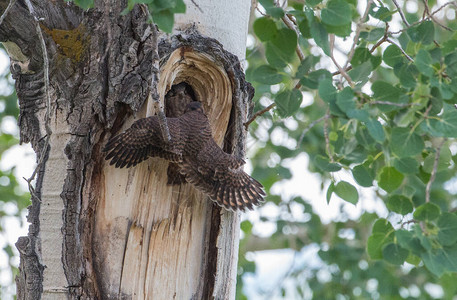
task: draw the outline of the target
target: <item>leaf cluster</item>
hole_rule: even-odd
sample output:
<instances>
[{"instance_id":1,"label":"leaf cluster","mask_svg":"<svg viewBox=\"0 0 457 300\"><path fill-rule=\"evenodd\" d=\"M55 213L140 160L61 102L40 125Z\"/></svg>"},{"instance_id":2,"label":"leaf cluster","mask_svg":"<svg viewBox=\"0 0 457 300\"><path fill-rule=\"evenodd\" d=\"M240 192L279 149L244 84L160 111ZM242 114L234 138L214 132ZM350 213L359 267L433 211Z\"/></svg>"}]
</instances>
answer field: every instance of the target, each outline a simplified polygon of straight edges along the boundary
<instances>
[{"instance_id":1,"label":"leaf cluster","mask_svg":"<svg viewBox=\"0 0 457 300\"><path fill-rule=\"evenodd\" d=\"M398 296L400 286L419 282L419 277L403 281L408 275L397 266L406 264L414 267L410 274L425 276L431 282L439 282L446 293L455 290L442 282L457 275L457 238L450 237L457 227L455 180L457 156L456 148L457 126L457 36L454 31L457 25L455 20L446 18L446 10L456 9L451 2L438 6L434 0L419 4L417 13L407 13L405 9L389 1L366 1L361 12L357 1L345 0L313 1L290 1L287 7L280 7L268 0L260 0L251 31L257 42L247 50L248 63L247 78L256 85L255 110L259 111L273 103L275 108L257 118L250 126L250 132L260 147L252 152L253 176L260 179L271 195L269 200L280 208L293 206L300 197L290 199L274 192L275 182L291 180L290 160L304 152L309 158L309 171L320 175L329 203L336 196L351 204L358 205L364 198L361 191L371 191L377 203L381 203L389 214L381 216L370 214L371 224L352 223L352 230L365 232L355 238L356 246L348 241L331 242L313 241L327 252L361 251L353 264L359 270L350 273L379 278L377 292L383 294L379 274L391 278ZM340 254L341 262L329 256L321 257L327 265L336 264L341 268L349 259ZM358 264L366 259L368 268L362 271ZM323 289L322 298L334 298L326 294L330 289ZM323 232L335 224L320 227ZM394 275L387 276L388 270L395 270ZM318 285L316 281L311 289L315 292ZM361 295L368 289L361 287ZM312 226L305 221L303 227Z\"/></svg>"}]
</instances>

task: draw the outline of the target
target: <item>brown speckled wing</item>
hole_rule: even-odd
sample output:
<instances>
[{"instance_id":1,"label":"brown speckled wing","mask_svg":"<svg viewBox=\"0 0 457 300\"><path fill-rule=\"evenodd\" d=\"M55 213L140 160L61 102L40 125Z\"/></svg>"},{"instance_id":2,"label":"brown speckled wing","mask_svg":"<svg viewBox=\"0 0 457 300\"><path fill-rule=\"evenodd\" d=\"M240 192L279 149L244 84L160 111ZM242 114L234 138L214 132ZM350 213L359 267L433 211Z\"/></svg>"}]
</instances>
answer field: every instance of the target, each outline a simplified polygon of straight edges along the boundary
<instances>
[{"instance_id":1,"label":"brown speckled wing","mask_svg":"<svg viewBox=\"0 0 457 300\"><path fill-rule=\"evenodd\" d=\"M231 155L224 153L211 139L202 150L196 159L184 157L181 166L181 173L185 175L187 181L206 194L219 205L234 211L239 210L251 209L262 202L265 195L262 185L243 171L242 168L244 161Z\"/></svg>"},{"instance_id":2,"label":"brown speckled wing","mask_svg":"<svg viewBox=\"0 0 457 300\"><path fill-rule=\"evenodd\" d=\"M173 143L174 140L179 140L181 132L179 126L180 125L177 119L171 118L167 119L171 137L173 141L169 144L164 143L160 131L158 119L155 115L151 117L144 118L137 121L127 130L111 138L102 150L107 153L105 159L110 160L110 165L121 168L134 166L150 157L160 157L173 162L180 162L182 158L180 147Z\"/></svg>"}]
</instances>

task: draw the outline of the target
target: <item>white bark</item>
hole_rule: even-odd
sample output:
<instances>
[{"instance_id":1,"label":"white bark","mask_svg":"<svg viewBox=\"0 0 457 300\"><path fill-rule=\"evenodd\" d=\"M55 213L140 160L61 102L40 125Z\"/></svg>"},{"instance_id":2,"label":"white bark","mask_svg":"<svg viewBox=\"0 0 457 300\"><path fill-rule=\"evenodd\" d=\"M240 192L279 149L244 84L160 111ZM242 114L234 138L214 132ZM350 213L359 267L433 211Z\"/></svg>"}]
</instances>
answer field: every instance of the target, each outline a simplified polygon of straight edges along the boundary
<instances>
[{"instance_id":1,"label":"white bark","mask_svg":"<svg viewBox=\"0 0 457 300\"><path fill-rule=\"evenodd\" d=\"M187 8L186 14L179 14L175 16L175 28L184 28L191 24L195 24L200 32L204 35L216 39L221 42L226 50L236 55L241 60L245 59L246 43L251 5L251 1L247 0L235 0L225 1L221 0L217 1L211 0L195 0L196 5L190 0L185 0Z\"/></svg>"}]
</instances>

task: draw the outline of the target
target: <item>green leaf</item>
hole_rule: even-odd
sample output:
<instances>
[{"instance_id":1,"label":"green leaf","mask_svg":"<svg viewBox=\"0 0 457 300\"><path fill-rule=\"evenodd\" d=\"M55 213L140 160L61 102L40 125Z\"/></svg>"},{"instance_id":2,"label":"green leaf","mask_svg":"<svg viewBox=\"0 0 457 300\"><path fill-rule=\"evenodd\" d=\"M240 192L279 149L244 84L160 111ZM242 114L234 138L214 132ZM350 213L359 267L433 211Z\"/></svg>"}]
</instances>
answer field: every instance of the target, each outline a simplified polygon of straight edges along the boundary
<instances>
[{"instance_id":1,"label":"green leaf","mask_svg":"<svg viewBox=\"0 0 457 300\"><path fill-rule=\"evenodd\" d=\"M400 101L400 97L405 93L402 89L395 87L389 83L384 81L375 81L372 86L371 88L373 92L373 96L376 100L383 101L387 101L397 103L401 102Z\"/></svg>"},{"instance_id":2,"label":"green leaf","mask_svg":"<svg viewBox=\"0 0 457 300\"><path fill-rule=\"evenodd\" d=\"M256 19L253 24L253 28L254 32L258 38L262 41L268 41L272 39L275 35L277 32L277 30L275 22L270 18L265 17L261 17L261 18Z\"/></svg>"},{"instance_id":3,"label":"green leaf","mask_svg":"<svg viewBox=\"0 0 457 300\"><path fill-rule=\"evenodd\" d=\"M384 28L380 28L376 27L370 31L361 32L360 37L360 38L365 40L369 42L373 42L378 40L382 37L384 36L385 30Z\"/></svg>"},{"instance_id":4,"label":"green leaf","mask_svg":"<svg viewBox=\"0 0 457 300\"><path fill-rule=\"evenodd\" d=\"M169 10L163 10L156 12L152 12L153 21L159 28L161 30L168 33L171 33L174 23L174 14Z\"/></svg>"},{"instance_id":5,"label":"green leaf","mask_svg":"<svg viewBox=\"0 0 457 300\"><path fill-rule=\"evenodd\" d=\"M417 83L417 77L419 74L419 72L414 64L408 62L403 64L398 65L398 64L394 66L394 73L396 77L400 79L400 84L405 88L415 88L415 87Z\"/></svg>"},{"instance_id":6,"label":"green leaf","mask_svg":"<svg viewBox=\"0 0 457 300\"><path fill-rule=\"evenodd\" d=\"M417 160L410 157L403 157L394 160L394 164L393 164L396 169L402 173L409 174L414 174L418 172L419 166Z\"/></svg>"},{"instance_id":7,"label":"green leaf","mask_svg":"<svg viewBox=\"0 0 457 300\"><path fill-rule=\"evenodd\" d=\"M284 16L284 12L282 8L276 6L276 5L273 0L259 0L259 2L265 9L266 13L270 15L274 18L281 18Z\"/></svg>"},{"instance_id":8,"label":"green leaf","mask_svg":"<svg viewBox=\"0 0 457 300\"><path fill-rule=\"evenodd\" d=\"M321 82L327 79L331 79L332 77L331 73L328 71L324 69L320 69L309 73L311 74L307 76L303 77L300 81L300 83L307 87L311 89L317 89ZM337 99L335 98L334 102Z\"/></svg>"},{"instance_id":9,"label":"green leaf","mask_svg":"<svg viewBox=\"0 0 457 300\"><path fill-rule=\"evenodd\" d=\"M354 186L349 183L345 181L340 181L335 187L335 192L338 196L344 200L353 204L356 205L358 201L358 194L357 190Z\"/></svg>"},{"instance_id":10,"label":"green leaf","mask_svg":"<svg viewBox=\"0 0 457 300\"><path fill-rule=\"evenodd\" d=\"M392 67L400 63L402 63L406 60L404 55L398 47L394 45L389 45L383 53L383 59L386 64Z\"/></svg>"},{"instance_id":11,"label":"green leaf","mask_svg":"<svg viewBox=\"0 0 457 300\"><path fill-rule=\"evenodd\" d=\"M408 128L397 127L392 130L390 146L392 150L392 152L400 157L407 157L414 156L422 152L425 146L423 139L417 134L413 132Z\"/></svg>"},{"instance_id":12,"label":"green leaf","mask_svg":"<svg viewBox=\"0 0 457 300\"><path fill-rule=\"evenodd\" d=\"M438 239L441 244L447 246L454 244L457 240L457 215L445 212L440 216L438 220L437 225L439 229L438 234Z\"/></svg>"},{"instance_id":13,"label":"green leaf","mask_svg":"<svg viewBox=\"0 0 457 300\"><path fill-rule=\"evenodd\" d=\"M246 234L252 233L251 232L253 227L253 225L250 221L246 220L244 221L242 221L240 225L241 230Z\"/></svg>"},{"instance_id":14,"label":"green leaf","mask_svg":"<svg viewBox=\"0 0 457 300\"><path fill-rule=\"evenodd\" d=\"M368 238L367 243L367 252L371 259L383 259L382 250L384 245L393 242L393 234L394 230L391 224L385 219L381 219L383 218L377 220L373 226L372 235Z\"/></svg>"},{"instance_id":15,"label":"green leaf","mask_svg":"<svg viewBox=\"0 0 457 300\"><path fill-rule=\"evenodd\" d=\"M366 126L370 135L377 141L382 143L385 139L385 135L384 130L381 124L378 120L372 119L370 119L365 122L365 124Z\"/></svg>"},{"instance_id":16,"label":"green leaf","mask_svg":"<svg viewBox=\"0 0 457 300\"><path fill-rule=\"evenodd\" d=\"M405 215L412 212L413 210L413 205L411 199L408 198L402 195L393 195L388 198L387 203L387 208L392 211L398 213L402 215Z\"/></svg>"},{"instance_id":17,"label":"green leaf","mask_svg":"<svg viewBox=\"0 0 457 300\"><path fill-rule=\"evenodd\" d=\"M392 15L396 12L394 11L390 11L388 8L384 7L379 7L377 11L376 12L370 13L373 17L378 19L384 22L388 22L392 20Z\"/></svg>"},{"instance_id":18,"label":"green leaf","mask_svg":"<svg viewBox=\"0 0 457 300\"><path fill-rule=\"evenodd\" d=\"M423 49L420 49L416 56L415 60L414 62L418 70L423 74L431 78L434 74L434 70L432 66L432 60L431 56L428 52Z\"/></svg>"},{"instance_id":19,"label":"green leaf","mask_svg":"<svg viewBox=\"0 0 457 300\"><path fill-rule=\"evenodd\" d=\"M346 111L346 115L350 118L356 119L360 121L365 122L369 121L369 113L366 108L365 110L364 108L360 109L355 108L351 110Z\"/></svg>"},{"instance_id":20,"label":"green leaf","mask_svg":"<svg viewBox=\"0 0 457 300\"><path fill-rule=\"evenodd\" d=\"M353 90L349 87L345 87L342 91L337 94L337 98L336 103L341 110L346 113L347 112L356 109L355 95L354 94Z\"/></svg>"},{"instance_id":21,"label":"green leaf","mask_svg":"<svg viewBox=\"0 0 457 300\"><path fill-rule=\"evenodd\" d=\"M454 79L456 79L457 77L457 52L454 51L446 56L444 61L446 66L446 71L448 75Z\"/></svg>"},{"instance_id":22,"label":"green leaf","mask_svg":"<svg viewBox=\"0 0 457 300\"><path fill-rule=\"evenodd\" d=\"M276 69L268 65L263 65L258 67L253 71L251 75L253 80L263 84L271 85L279 83L283 81L284 79L284 75L280 74Z\"/></svg>"},{"instance_id":23,"label":"green leaf","mask_svg":"<svg viewBox=\"0 0 457 300\"><path fill-rule=\"evenodd\" d=\"M446 271L455 272L457 271L457 245L452 245L454 246L448 247L438 248L423 254L421 257L423 260L426 267L434 274L439 277Z\"/></svg>"},{"instance_id":24,"label":"green leaf","mask_svg":"<svg viewBox=\"0 0 457 300\"><path fill-rule=\"evenodd\" d=\"M292 61L295 56L295 51L297 44L297 37L296 32L292 30L287 28L279 29L276 34L271 41L266 42L265 49L265 53L267 60L273 67L279 68L286 67L287 63Z\"/></svg>"},{"instance_id":25,"label":"green leaf","mask_svg":"<svg viewBox=\"0 0 457 300\"><path fill-rule=\"evenodd\" d=\"M390 193L397 189L401 184L404 178L404 175L396 170L394 167L390 167L386 166L386 167L382 168L379 178L378 185L387 192Z\"/></svg>"},{"instance_id":26,"label":"green leaf","mask_svg":"<svg viewBox=\"0 0 457 300\"><path fill-rule=\"evenodd\" d=\"M346 37L350 35L352 33L351 28L351 23L341 26L334 26L327 24L323 23L323 24L325 28L328 33L332 33L340 37Z\"/></svg>"},{"instance_id":27,"label":"green leaf","mask_svg":"<svg viewBox=\"0 0 457 300\"><path fill-rule=\"evenodd\" d=\"M85 10L86 10L93 7L94 5L94 0L74 0L73 2L80 7ZM73 1L71 0L64 0L67 2Z\"/></svg>"},{"instance_id":28,"label":"green leaf","mask_svg":"<svg viewBox=\"0 0 457 300\"><path fill-rule=\"evenodd\" d=\"M337 89L333 86L332 79L324 79L319 83L318 90L319 95L322 99L323 100L328 103L336 101L338 93Z\"/></svg>"},{"instance_id":29,"label":"green leaf","mask_svg":"<svg viewBox=\"0 0 457 300\"><path fill-rule=\"evenodd\" d=\"M309 22L305 17L299 24L299 26L298 26L301 33L304 38L308 39L312 37L311 35Z\"/></svg>"},{"instance_id":30,"label":"green leaf","mask_svg":"<svg viewBox=\"0 0 457 300\"><path fill-rule=\"evenodd\" d=\"M291 90L284 91L278 94L275 98L275 102L277 106L279 115L283 117L287 117L293 115L299 108L302 102L302 94L299 90L295 89Z\"/></svg>"},{"instance_id":31,"label":"green leaf","mask_svg":"<svg viewBox=\"0 0 457 300\"><path fill-rule=\"evenodd\" d=\"M329 56L330 54L330 46L327 32L323 25L315 18L314 18L310 25L310 32L316 44L323 50L325 54Z\"/></svg>"},{"instance_id":32,"label":"green leaf","mask_svg":"<svg viewBox=\"0 0 457 300\"><path fill-rule=\"evenodd\" d=\"M411 251L411 254L418 256L421 256L426 250L422 245L420 239L411 231L409 231L402 229L395 231L395 234L396 242L403 248ZM413 260L417 261L417 258ZM423 234L420 235L423 237ZM420 227L419 230L421 230Z\"/></svg>"},{"instance_id":33,"label":"green leaf","mask_svg":"<svg viewBox=\"0 0 457 300\"><path fill-rule=\"evenodd\" d=\"M383 258L388 262L392 264L399 265L403 264L403 263L406 259L409 253L409 251L400 247L398 244L394 243L388 243L382 250Z\"/></svg>"},{"instance_id":34,"label":"green leaf","mask_svg":"<svg viewBox=\"0 0 457 300\"><path fill-rule=\"evenodd\" d=\"M369 60L372 56L370 52L367 48L363 47L358 47L354 52L353 59L352 57L351 64L354 68L355 67Z\"/></svg>"},{"instance_id":35,"label":"green leaf","mask_svg":"<svg viewBox=\"0 0 457 300\"><path fill-rule=\"evenodd\" d=\"M313 7L322 2L322 0L310 0L306 1L307 4Z\"/></svg>"},{"instance_id":36,"label":"green leaf","mask_svg":"<svg viewBox=\"0 0 457 300\"><path fill-rule=\"evenodd\" d=\"M410 37L413 42L417 43L421 43L425 45L430 44L433 42L434 38L434 25L432 21L425 21L418 25L409 28L407 31L408 36Z\"/></svg>"},{"instance_id":37,"label":"green leaf","mask_svg":"<svg viewBox=\"0 0 457 300\"><path fill-rule=\"evenodd\" d=\"M428 202L417 207L413 215L415 220L422 221L430 221L434 220L439 217L440 213L440 209L436 204L429 202Z\"/></svg>"},{"instance_id":38,"label":"green leaf","mask_svg":"<svg viewBox=\"0 0 457 300\"><path fill-rule=\"evenodd\" d=\"M347 73L356 84L357 87L360 87L364 85L369 81L370 77L370 75L374 69L373 65L371 61L367 61L355 67Z\"/></svg>"},{"instance_id":39,"label":"green leaf","mask_svg":"<svg viewBox=\"0 0 457 300\"><path fill-rule=\"evenodd\" d=\"M335 188L334 182L331 182L331 183L328 188L327 191L326 196L327 204L331 203L330 202L330 200Z\"/></svg>"},{"instance_id":40,"label":"green leaf","mask_svg":"<svg viewBox=\"0 0 457 300\"><path fill-rule=\"evenodd\" d=\"M314 160L315 165L320 169L323 171L328 172L335 172L340 170L342 166L337 163L333 163L329 162L328 158L325 157L321 155L317 155Z\"/></svg>"},{"instance_id":41,"label":"green leaf","mask_svg":"<svg viewBox=\"0 0 457 300\"><path fill-rule=\"evenodd\" d=\"M373 178L368 169L363 165L356 165L352 170L352 174L354 178L358 184L364 187L369 187L373 185Z\"/></svg>"},{"instance_id":42,"label":"green leaf","mask_svg":"<svg viewBox=\"0 0 457 300\"><path fill-rule=\"evenodd\" d=\"M381 218L377 220L373 226L372 231L372 233L382 233L385 235L390 235L394 230L393 226L391 224L387 219Z\"/></svg>"},{"instance_id":43,"label":"green leaf","mask_svg":"<svg viewBox=\"0 0 457 300\"><path fill-rule=\"evenodd\" d=\"M367 252L371 260L383 259L382 250L383 246L386 242L386 235L382 233L374 233L368 238L367 243Z\"/></svg>"},{"instance_id":44,"label":"green leaf","mask_svg":"<svg viewBox=\"0 0 457 300\"><path fill-rule=\"evenodd\" d=\"M452 153L448 147L442 147L440 151L440 154L437 167L437 171L440 171L448 169L451 164L452 157ZM436 152L432 151L431 151L424 161L423 168L422 168L424 172L431 173L433 169L435 161L436 156Z\"/></svg>"},{"instance_id":45,"label":"green leaf","mask_svg":"<svg viewBox=\"0 0 457 300\"><path fill-rule=\"evenodd\" d=\"M350 5L346 2L342 0L331 0L327 3L327 7L323 9L321 13L321 17L323 22L329 25L336 26L342 26L347 24L351 22L351 18L352 14Z\"/></svg>"},{"instance_id":46,"label":"green leaf","mask_svg":"<svg viewBox=\"0 0 457 300\"><path fill-rule=\"evenodd\" d=\"M295 75L295 78L299 79L308 74L311 68L315 65L319 58L315 56L311 55L309 56L308 56L303 60L301 61L299 66Z\"/></svg>"},{"instance_id":47,"label":"green leaf","mask_svg":"<svg viewBox=\"0 0 457 300\"><path fill-rule=\"evenodd\" d=\"M452 106L446 104L444 107L444 112L438 120L435 118L429 120L429 125L431 130L434 135L438 136L442 136L452 138L457 138L457 110Z\"/></svg>"}]
</instances>

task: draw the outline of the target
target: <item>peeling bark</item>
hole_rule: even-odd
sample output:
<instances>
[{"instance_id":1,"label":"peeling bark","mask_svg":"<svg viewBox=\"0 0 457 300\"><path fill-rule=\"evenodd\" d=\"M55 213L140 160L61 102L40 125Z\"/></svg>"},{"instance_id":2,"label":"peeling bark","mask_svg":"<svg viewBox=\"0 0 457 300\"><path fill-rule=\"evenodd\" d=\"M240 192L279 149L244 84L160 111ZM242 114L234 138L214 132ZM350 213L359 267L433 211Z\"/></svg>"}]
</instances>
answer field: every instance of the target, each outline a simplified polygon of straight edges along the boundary
<instances>
[{"instance_id":1,"label":"peeling bark","mask_svg":"<svg viewBox=\"0 0 457 300\"><path fill-rule=\"evenodd\" d=\"M46 150L43 162L40 166L28 218L30 224L28 236L20 238L16 244L21 256L20 274L17 278L18 299L61 299L65 297L73 299L169 299L173 298L224 299L233 295L239 225L239 216L222 210L188 185L168 186L166 172L167 162L154 158L130 170L115 170L105 164L100 150L109 136L131 124L134 118L154 113L150 103L145 103L150 87L154 57L155 26L147 23L147 13L144 7L136 6L130 14L120 16L127 1L96 1L96 7L86 12L64 1L32 1L44 35L49 58L51 108L46 107L41 46L34 30L35 23L22 0L18 0L0 27L0 41L8 45L12 72L15 79L20 108L19 122L21 142L30 142L38 157ZM172 85L184 80L192 85L209 116L215 136L226 152L244 156L244 123L253 93L252 87L247 83L237 58L223 49L217 40L202 37L194 27L184 32L162 39L159 47L161 78L156 87L161 98ZM192 75L186 61L202 68L211 68L215 73L216 96L212 99L201 83L205 78ZM50 125L51 135L47 137L44 123L47 108L51 115ZM183 52L180 70L172 62L175 51ZM9 2L0 0L0 8L4 9ZM50 145L44 147L48 137Z\"/></svg>"}]
</instances>

